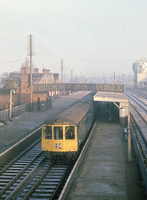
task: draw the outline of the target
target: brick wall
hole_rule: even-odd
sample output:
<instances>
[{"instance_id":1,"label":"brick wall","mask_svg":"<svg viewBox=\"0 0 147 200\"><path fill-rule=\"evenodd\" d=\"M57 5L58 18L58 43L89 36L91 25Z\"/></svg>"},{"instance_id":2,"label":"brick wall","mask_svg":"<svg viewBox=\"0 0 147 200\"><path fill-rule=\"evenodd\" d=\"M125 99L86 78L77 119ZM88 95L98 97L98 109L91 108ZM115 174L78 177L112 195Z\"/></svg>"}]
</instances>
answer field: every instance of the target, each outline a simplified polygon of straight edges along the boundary
<instances>
[{"instance_id":1,"label":"brick wall","mask_svg":"<svg viewBox=\"0 0 147 200\"><path fill-rule=\"evenodd\" d=\"M3 110L9 108L10 100L10 95L8 94L0 94L0 110ZM19 94L16 93L12 95L12 100L13 106L19 105Z\"/></svg>"},{"instance_id":2,"label":"brick wall","mask_svg":"<svg viewBox=\"0 0 147 200\"><path fill-rule=\"evenodd\" d=\"M22 104L24 105L20 105L18 106L12 107L12 117L18 116L25 112L29 110L29 104ZM9 109L5 109L5 110L0 111L0 121L8 121L9 119Z\"/></svg>"}]
</instances>

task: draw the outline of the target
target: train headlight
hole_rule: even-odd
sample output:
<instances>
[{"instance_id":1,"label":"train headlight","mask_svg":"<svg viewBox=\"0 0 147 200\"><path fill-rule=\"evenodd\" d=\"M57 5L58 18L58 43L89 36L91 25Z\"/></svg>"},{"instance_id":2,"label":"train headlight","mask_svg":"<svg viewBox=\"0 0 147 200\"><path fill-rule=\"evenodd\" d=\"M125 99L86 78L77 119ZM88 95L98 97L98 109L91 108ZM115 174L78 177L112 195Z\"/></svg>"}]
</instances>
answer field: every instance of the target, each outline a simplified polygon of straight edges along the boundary
<instances>
[{"instance_id":1,"label":"train headlight","mask_svg":"<svg viewBox=\"0 0 147 200\"><path fill-rule=\"evenodd\" d=\"M55 149L58 149L58 145L59 144L55 143Z\"/></svg>"},{"instance_id":2,"label":"train headlight","mask_svg":"<svg viewBox=\"0 0 147 200\"><path fill-rule=\"evenodd\" d=\"M62 149L62 143L59 143L59 149Z\"/></svg>"}]
</instances>

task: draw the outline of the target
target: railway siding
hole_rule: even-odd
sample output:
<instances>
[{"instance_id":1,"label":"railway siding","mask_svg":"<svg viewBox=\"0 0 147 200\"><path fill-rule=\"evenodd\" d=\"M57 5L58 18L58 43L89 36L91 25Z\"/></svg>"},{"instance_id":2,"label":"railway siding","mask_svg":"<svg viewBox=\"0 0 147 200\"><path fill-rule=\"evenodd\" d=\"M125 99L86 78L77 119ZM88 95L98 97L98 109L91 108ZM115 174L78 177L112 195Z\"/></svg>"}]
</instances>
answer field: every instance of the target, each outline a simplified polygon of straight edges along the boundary
<instances>
[{"instance_id":1,"label":"railway siding","mask_svg":"<svg viewBox=\"0 0 147 200\"><path fill-rule=\"evenodd\" d=\"M129 96L130 103L131 121L131 129L133 145L136 156L138 161L139 167L139 168L145 189L147 192L147 102L146 98L139 93L135 91L134 93L129 92L129 94L127 91L127 95Z\"/></svg>"},{"instance_id":2,"label":"railway siding","mask_svg":"<svg viewBox=\"0 0 147 200\"><path fill-rule=\"evenodd\" d=\"M140 113L132 106L130 106L131 114L131 115L135 121L141 133L141 134L143 137L147 145L147 130L146 132L147 128L147 124L146 119L141 115L140 117Z\"/></svg>"}]
</instances>

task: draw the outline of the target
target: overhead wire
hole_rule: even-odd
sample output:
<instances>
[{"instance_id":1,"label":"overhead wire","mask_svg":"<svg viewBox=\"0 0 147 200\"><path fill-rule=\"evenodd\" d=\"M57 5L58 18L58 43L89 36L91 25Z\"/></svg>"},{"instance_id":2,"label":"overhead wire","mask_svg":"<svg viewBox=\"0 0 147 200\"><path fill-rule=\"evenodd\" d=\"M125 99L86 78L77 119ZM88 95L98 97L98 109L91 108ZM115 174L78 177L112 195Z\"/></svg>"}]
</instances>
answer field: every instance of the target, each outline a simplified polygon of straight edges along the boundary
<instances>
[{"instance_id":1,"label":"overhead wire","mask_svg":"<svg viewBox=\"0 0 147 200\"><path fill-rule=\"evenodd\" d=\"M78 60L92 62L98 62L102 64L106 64L119 65L132 65L132 63L119 63L115 62L117 63L113 62L105 61L101 61L97 59L90 59L82 58L68 57L60 56L62 57L56 56L52 56L54 57L63 59L67 59ZM45 55L50 56L47 54L43 54L35 53L38 55ZM40 62L41 65L41 62L39 61L35 60L38 62ZM52 57L51 55L50 57Z\"/></svg>"},{"instance_id":2,"label":"overhead wire","mask_svg":"<svg viewBox=\"0 0 147 200\"><path fill-rule=\"evenodd\" d=\"M25 58L16 60L11 61L7 61L1 62L0 63L1 64L14 63L14 62L23 61L24 59Z\"/></svg>"}]
</instances>

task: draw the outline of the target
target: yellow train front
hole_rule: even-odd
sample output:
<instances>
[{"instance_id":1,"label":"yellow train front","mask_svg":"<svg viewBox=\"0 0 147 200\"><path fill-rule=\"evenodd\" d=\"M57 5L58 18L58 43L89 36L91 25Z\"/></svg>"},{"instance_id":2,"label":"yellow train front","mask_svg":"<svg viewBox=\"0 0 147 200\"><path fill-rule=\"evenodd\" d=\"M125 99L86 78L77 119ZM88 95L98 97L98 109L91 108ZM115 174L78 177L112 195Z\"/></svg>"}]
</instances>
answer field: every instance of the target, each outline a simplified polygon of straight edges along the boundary
<instances>
[{"instance_id":1,"label":"yellow train front","mask_svg":"<svg viewBox=\"0 0 147 200\"><path fill-rule=\"evenodd\" d=\"M75 157L77 154L80 148L80 146L85 139L86 136L92 124L93 120L93 105L91 102L87 101L83 101L81 102L77 102L73 104L73 105L62 112L54 119L49 121L42 125L42 149L44 152L45 157L52 160L53 159L66 158L70 159Z\"/></svg>"}]
</instances>

